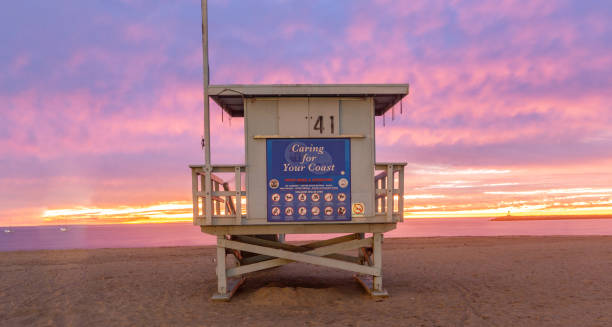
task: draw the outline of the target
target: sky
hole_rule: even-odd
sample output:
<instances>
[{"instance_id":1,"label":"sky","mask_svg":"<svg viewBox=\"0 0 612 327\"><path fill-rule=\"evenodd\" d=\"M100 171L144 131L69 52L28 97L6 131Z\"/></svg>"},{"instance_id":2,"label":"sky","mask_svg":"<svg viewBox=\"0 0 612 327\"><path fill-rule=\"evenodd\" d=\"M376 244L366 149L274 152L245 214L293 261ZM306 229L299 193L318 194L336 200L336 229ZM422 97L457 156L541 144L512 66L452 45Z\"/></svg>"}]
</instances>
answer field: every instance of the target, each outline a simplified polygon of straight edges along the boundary
<instances>
[{"instance_id":1,"label":"sky","mask_svg":"<svg viewBox=\"0 0 612 327\"><path fill-rule=\"evenodd\" d=\"M410 94L390 113L376 120L377 161L407 162L405 189L405 218L516 215L612 214L612 1L558 1L312 0L209 0L210 84L258 83L410 83ZM191 220L191 180L188 165L202 163L202 64L200 3L196 0L170 1L138 0L42 1L6 1L0 14L0 226L81 223L129 223ZM211 106L213 163L244 163L243 120L227 118L215 104Z\"/></svg>"}]
</instances>

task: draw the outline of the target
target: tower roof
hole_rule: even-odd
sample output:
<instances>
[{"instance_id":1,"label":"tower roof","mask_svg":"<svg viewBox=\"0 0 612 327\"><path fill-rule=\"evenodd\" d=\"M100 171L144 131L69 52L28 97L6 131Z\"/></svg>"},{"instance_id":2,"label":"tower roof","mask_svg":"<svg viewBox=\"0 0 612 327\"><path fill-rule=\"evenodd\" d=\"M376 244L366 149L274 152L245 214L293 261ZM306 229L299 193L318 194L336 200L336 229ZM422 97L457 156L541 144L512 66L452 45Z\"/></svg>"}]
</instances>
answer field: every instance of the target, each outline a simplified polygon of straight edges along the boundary
<instances>
[{"instance_id":1,"label":"tower roof","mask_svg":"<svg viewBox=\"0 0 612 327\"><path fill-rule=\"evenodd\" d=\"M358 98L373 97L375 114L376 116L380 116L396 104L409 93L409 84L273 84L269 85L211 85L208 87L209 95L218 105L232 117L244 117L244 98L254 98L309 97L347 97Z\"/></svg>"}]
</instances>

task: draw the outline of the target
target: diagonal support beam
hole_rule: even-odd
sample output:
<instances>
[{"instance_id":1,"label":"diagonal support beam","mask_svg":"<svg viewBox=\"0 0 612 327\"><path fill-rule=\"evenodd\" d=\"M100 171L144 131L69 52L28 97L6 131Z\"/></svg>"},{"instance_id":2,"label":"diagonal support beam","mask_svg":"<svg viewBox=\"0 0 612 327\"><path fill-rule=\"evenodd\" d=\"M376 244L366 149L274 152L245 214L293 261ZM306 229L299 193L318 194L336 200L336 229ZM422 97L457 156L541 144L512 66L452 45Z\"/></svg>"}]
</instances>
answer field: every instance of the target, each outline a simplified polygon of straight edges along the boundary
<instances>
[{"instance_id":1,"label":"diagonal support beam","mask_svg":"<svg viewBox=\"0 0 612 327\"><path fill-rule=\"evenodd\" d=\"M229 277L241 275L247 273L275 267L287 264L295 261L300 262L346 270L360 273L377 276L381 275L381 269L329 258L322 257L336 252L348 250L372 245L372 238L368 238L329 245L311 250L304 253L298 253L285 250L244 243L228 240L221 240L223 246L228 248L257 253L278 258L243 266L232 268L227 270L227 276Z\"/></svg>"}]
</instances>

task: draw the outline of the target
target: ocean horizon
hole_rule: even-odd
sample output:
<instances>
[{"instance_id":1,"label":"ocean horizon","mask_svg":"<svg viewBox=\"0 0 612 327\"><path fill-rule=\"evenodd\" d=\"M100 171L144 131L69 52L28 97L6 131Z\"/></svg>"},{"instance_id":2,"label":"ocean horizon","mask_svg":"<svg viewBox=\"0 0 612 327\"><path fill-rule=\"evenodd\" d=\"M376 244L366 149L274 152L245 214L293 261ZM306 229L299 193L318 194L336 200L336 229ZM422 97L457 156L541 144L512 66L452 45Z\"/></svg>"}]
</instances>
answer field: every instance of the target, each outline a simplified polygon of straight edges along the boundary
<instances>
[{"instance_id":1,"label":"ocean horizon","mask_svg":"<svg viewBox=\"0 0 612 327\"><path fill-rule=\"evenodd\" d=\"M194 246L216 245L216 237L201 232L199 227L187 222L186 223L95 225L61 225L10 227L11 233L2 232L0 236L0 251L47 250L74 249L118 248ZM389 238L420 237L494 236L555 236L612 235L612 219L581 219L509 221L493 221L489 218L420 218L416 219L407 219L402 223L398 223L398 228L384 234ZM303 241L329 238L339 234L291 234L287 236L287 241ZM8 227L2 227L3 232Z\"/></svg>"}]
</instances>

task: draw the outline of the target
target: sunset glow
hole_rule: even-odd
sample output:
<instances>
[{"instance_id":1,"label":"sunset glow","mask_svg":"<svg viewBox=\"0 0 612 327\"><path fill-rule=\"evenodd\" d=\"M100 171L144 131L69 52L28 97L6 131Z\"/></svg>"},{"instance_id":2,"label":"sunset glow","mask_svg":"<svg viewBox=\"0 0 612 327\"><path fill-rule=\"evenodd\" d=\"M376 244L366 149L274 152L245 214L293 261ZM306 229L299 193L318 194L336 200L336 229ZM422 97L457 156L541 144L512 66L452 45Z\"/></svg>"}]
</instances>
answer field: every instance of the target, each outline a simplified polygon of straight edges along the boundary
<instances>
[{"instance_id":1,"label":"sunset glow","mask_svg":"<svg viewBox=\"0 0 612 327\"><path fill-rule=\"evenodd\" d=\"M385 0L273 1L209 0L211 82L215 84L324 83L410 83L410 95L385 116L376 118L376 155L379 162L407 162L405 184L405 217L487 217L513 215L612 215L612 23L611 1L465 1L457 2ZM39 1L8 1L0 14L0 147L0 225L147 223L192 221L190 164L202 164L202 77L200 1ZM211 104L212 164L244 164L243 119L228 119L215 104Z\"/></svg>"}]
</instances>

